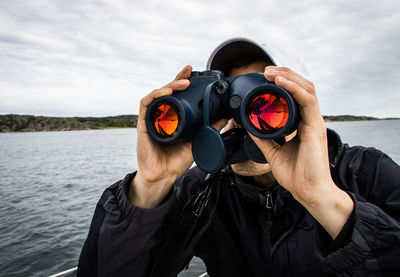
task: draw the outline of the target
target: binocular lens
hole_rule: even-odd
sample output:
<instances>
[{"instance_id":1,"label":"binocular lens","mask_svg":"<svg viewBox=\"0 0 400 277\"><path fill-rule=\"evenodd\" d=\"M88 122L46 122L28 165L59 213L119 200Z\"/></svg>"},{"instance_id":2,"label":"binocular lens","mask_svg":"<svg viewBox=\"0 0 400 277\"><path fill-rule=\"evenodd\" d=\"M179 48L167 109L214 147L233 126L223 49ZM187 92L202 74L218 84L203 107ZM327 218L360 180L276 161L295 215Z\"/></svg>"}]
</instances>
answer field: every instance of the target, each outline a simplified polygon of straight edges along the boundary
<instances>
[{"instance_id":1,"label":"binocular lens","mask_svg":"<svg viewBox=\"0 0 400 277\"><path fill-rule=\"evenodd\" d=\"M275 132L281 128L284 127L288 120L289 114L289 109L287 101L283 98L278 95L266 92L259 94L257 94L250 99L247 105L246 110L246 114L248 118L249 124L258 132L265 134L269 134Z\"/></svg>"},{"instance_id":2,"label":"binocular lens","mask_svg":"<svg viewBox=\"0 0 400 277\"><path fill-rule=\"evenodd\" d=\"M181 114L179 108L174 103L167 101L169 102L161 102L151 109L150 114L150 119L153 130L156 135L161 138L168 138L172 137L176 135L179 129L181 120Z\"/></svg>"}]
</instances>

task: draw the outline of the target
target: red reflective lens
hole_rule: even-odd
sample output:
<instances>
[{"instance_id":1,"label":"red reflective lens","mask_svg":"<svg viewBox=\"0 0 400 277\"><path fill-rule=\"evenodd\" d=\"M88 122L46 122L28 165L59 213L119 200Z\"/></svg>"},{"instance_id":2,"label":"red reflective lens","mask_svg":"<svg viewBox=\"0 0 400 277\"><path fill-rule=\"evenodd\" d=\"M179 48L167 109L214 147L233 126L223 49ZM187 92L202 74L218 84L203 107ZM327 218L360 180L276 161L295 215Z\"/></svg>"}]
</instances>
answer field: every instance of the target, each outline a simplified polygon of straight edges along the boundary
<instances>
[{"instance_id":1,"label":"red reflective lens","mask_svg":"<svg viewBox=\"0 0 400 277\"><path fill-rule=\"evenodd\" d=\"M180 111L177 106L173 103L169 102L162 102L154 107L152 113L151 111L150 119L152 123L155 133L160 137L164 138L168 137L172 137L177 134L180 124L181 119L181 115Z\"/></svg>"},{"instance_id":2,"label":"red reflective lens","mask_svg":"<svg viewBox=\"0 0 400 277\"><path fill-rule=\"evenodd\" d=\"M269 134L277 131L281 128L284 127L288 120L289 112L287 101L283 98L278 95L274 94L266 93L262 93L264 94L259 94L251 98L247 105L246 109L246 113L249 122L252 127L257 131L261 133L265 133Z\"/></svg>"}]
</instances>

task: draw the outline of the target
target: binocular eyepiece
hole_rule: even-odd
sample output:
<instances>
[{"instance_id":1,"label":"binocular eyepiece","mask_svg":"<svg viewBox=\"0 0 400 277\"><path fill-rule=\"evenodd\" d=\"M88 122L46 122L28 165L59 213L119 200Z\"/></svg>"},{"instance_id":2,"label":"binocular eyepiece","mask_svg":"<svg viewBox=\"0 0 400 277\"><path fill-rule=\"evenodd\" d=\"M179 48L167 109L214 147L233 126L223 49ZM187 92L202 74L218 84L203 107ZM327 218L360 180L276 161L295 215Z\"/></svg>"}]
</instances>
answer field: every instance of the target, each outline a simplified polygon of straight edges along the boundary
<instances>
[{"instance_id":1,"label":"binocular eyepiece","mask_svg":"<svg viewBox=\"0 0 400 277\"><path fill-rule=\"evenodd\" d=\"M178 141L193 140L202 128L208 127L207 133L212 133L210 124L222 118L234 118L236 122L255 136L264 139L279 139L293 132L297 127L299 119L298 105L287 91L273 83L267 81L262 73L252 73L226 78L221 71L213 70L200 71L193 71L189 79L191 84L186 90L177 92L170 96L166 96L155 99L149 106L146 115L146 126L151 137L157 141L164 143ZM208 142L214 139L218 140L219 133L215 131L212 135L203 136L200 148L211 147ZM222 147L219 141L214 147Z\"/></svg>"}]
</instances>

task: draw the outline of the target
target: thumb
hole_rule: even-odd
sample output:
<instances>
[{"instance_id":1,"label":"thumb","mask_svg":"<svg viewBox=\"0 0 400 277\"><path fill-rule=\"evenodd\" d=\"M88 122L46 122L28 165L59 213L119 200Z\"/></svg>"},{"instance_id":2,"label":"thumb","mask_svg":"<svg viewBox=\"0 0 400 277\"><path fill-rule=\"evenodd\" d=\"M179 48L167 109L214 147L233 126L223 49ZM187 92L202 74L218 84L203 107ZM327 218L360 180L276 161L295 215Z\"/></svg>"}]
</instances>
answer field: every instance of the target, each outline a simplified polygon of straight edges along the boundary
<instances>
[{"instance_id":1,"label":"thumb","mask_svg":"<svg viewBox=\"0 0 400 277\"><path fill-rule=\"evenodd\" d=\"M265 139L261 139L257 137L256 137L249 132L248 133L251 138L256 144L261 151L268 162L272 165L276 156L277 153L280 147L281 146L272 140Z\"/></svg>"}]
</instances>

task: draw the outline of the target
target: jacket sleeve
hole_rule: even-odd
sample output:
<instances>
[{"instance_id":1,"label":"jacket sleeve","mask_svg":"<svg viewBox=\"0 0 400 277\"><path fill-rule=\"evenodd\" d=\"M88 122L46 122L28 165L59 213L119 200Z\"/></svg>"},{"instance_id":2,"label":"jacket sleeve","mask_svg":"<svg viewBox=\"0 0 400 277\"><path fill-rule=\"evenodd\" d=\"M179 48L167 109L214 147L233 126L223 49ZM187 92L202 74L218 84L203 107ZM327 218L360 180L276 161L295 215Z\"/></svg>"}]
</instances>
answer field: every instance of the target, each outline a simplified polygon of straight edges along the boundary
<instances>
[{"instance_id":1,"label":"jacket sleeve","mask_svg":"<svg viewBox=\"0 0 400 277\"><path fill-rule=\"evenodd\" d=\"M174 196L175 190L171 191L163 203L158 207L154 209L145 209L133 206L130 202L127 196L127 190L135 174L129 174L121 181L114 184L105 191L97 204L88 235L82 250L78 266L78 276L143 276L148 264L149 256L149 249L155 244L156 240L154 234L161 224L163 218L166 214L173 200Z\"/></svg>"},{"instance_id":2,"label":"jacket sleeve","mask_svg":"<svg viewBox=\"0 0 400 277\"><path fill-rule=\"evenodd\" d=\"M153 209L146 209L134 206L130 202L127 195L128 188L135 174L129 174L122 180L114 184L105 190L96 207L87 238L82 249L78 266L78 276L144 276L146 272L151 265L153 249L159 242L157 231L161 226L172 205L177 202L182 201L181 186L191 187L191 184L199 182L197 176L193 171L189 171L175 183L165 200L157 207Z\"/></svg>"},{"instance_id":3,"label":"jacket sleeve","mask_svg":"<svg viewBox=\"0 0 400 277\"><path fill-rule=\"evenodd\" d=\"M376 149L370 148L355 147L346 149L337 168L337 173L334 179L336 183L343 184L342 189L346 190L354 202L354 211L335 241L332 241L321 226L317 231L317 251L322 260L334 270L338 275L349 276L398 276L400 268L400 167L386 155Z\"/></svg>"}]
</instances>

